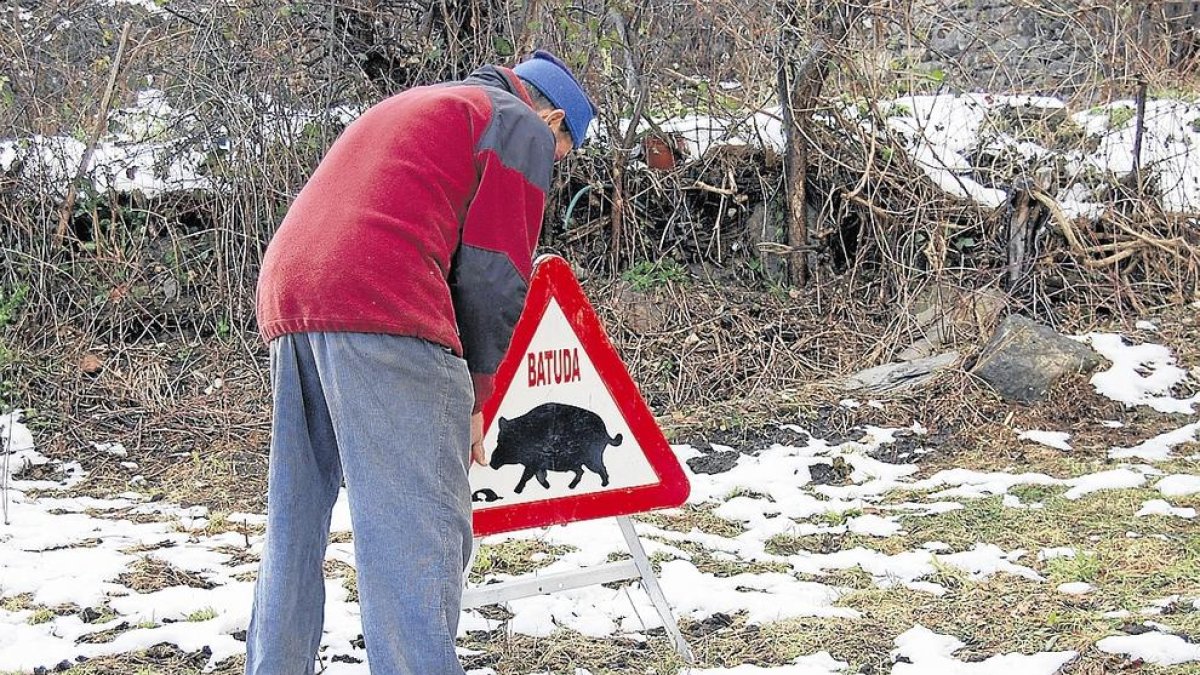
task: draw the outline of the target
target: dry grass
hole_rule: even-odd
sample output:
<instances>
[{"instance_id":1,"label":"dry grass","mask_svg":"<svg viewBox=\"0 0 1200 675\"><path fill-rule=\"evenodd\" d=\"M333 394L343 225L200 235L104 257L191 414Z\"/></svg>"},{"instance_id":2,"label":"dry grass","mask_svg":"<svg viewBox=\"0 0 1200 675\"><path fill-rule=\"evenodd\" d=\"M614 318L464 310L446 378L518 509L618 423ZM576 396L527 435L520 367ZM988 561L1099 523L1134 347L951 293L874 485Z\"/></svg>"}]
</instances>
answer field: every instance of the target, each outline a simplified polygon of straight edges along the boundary
<instances>
[{"instance_id":1,"label":"dry grass","mask_svg":"<svg viewBox=\"0 0 1200 675\"><path fill-rule=\"evenodd\" d=\"M10 612L16 612L28 609L33 606L33 596L30 594L21 594L17 595L0 598L0 609Z\"/></svg>"},{"instance_id":2,"label":"dry grass","mask_svg":"<svg viewBox=\"0 0 1200 675\"><path fill-rule=\"evenodd\" d=\"M181 586L208 590L216 585L205 579L199 574L179 569L164 561L147 554L131 564L128 570L117 578L117 582L139 593L148 593L172 587Z\"/></svg>"},{"instance_id":3,"label":"dry grass","mask_svg":"<svg viewBox=\"0 0 1200 675\"><path fill-rule=\"evenodd\" d=\"M322 564L324 577L328 579L342 579L342 586L347 591L346 602L358 602L357 577L357 573L355 568L343 562L326 559Z\"/></svg>"},{"instance_id":4,"label":"dry grass","mask_svg":"<svg viewBox=\"0 0 1200 675\"><path fill-rule=\"evenodd\" d=\"M502 675L547 671L554 673L574 673L576 668L586 668L597 675L612 673L657 673L661 675L674 674L686 665L664 639L654 639L644 642L628 639L601 639L589 638L573 632L561 631L544 638L499 632L470 634L460 645L483 653L463 659L466 669L490 667Z\"/></svg>"},{"instance_id":5,"label":"dry grass","mask_svg":"<svg viewBox=\"0 0 1200 675\"><path fill-rule=\"evenodd\" d=\"M244 669L244 657L239 656L228 659L218 664L211 670L204 669L209 657L202 651L187 653L172 645L163 643L138 652L92 659L80 664L70 665L61 671L67 675L201 675L201 673L210 673L218 675L240 675Z\"/></svg>"},{"instance_id":6,"label":"dry grass","mask_svg":"<svg viewBox=\"0 0 1200 675\"><path fill-rule=\"evenodd\" d=\"M680 508L667 511L649 513L640 515L638 520L665 529L685 533L697 530L725 537L732 538L745 532L745 528L742 524L719 517L712 512L716 505L706 504L686 504Z\"/></svg>"},{"instance_id":7,"label":"dry grass","mask_svg":"<svg viewBox=\"0 0 1200 675\"><path fill-rule=\"evenodd\" d=\"M510 539L499 542L480 545L470 576L471 583L481 583L486 576L493 575L521 576L529 574L550 564L563 555L573 550L570 546L555 545L538 539Z\"/></svg>"}]
</instances>

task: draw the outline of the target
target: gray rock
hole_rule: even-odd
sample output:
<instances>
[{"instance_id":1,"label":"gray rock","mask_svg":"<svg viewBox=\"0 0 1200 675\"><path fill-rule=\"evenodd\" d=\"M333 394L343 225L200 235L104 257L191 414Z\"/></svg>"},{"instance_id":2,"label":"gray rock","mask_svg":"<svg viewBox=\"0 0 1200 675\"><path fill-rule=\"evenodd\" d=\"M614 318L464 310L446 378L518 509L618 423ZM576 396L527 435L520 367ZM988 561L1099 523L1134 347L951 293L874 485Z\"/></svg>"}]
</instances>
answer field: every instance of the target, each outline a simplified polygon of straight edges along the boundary
<instances>
[{"instance_id":1,"label":"gray rock","mask_svg":"<svg viewBox=\"0 0 1200 675\"><path fill-rule=\"evenodd\" d=\"M1004 399L1028 403L1042 400L1053 385L1069 375L1092 372L1102 363L1101 357L1088 346L1063 336L1052 329L1019 315L1011 315L1004 320L982 352L971 372L991 385Z\"/></svg>"},{"instance_id":2,"label":"gray rock","mask_svg":"<svg viewBox=\"0 0 1200 675\"><path fill-rule=\"evenodd\" d=\"M918 387L928 382L939 372L955 366L961 361L961 355L957 352L952 351L933 356L897 363L891 363L867 369L835 382L843 390L881 393L886 392L894 392Z\"/></svg>"}]
</instances>

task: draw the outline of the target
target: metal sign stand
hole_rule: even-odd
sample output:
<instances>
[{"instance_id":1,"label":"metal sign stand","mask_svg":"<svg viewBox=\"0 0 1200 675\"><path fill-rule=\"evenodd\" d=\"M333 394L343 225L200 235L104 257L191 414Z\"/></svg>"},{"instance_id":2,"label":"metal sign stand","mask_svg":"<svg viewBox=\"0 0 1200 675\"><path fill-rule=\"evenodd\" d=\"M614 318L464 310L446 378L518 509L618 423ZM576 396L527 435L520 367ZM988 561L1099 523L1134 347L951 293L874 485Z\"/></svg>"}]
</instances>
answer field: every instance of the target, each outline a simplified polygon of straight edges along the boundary
<instances>
[{"instance_id":1,"label":"metal sign stand","mask_svg":"<svg viewBox=\"0 0 1200 675\"><path fill-rule=\"evenodd\" d=\"M595 566L585 569L530 577L464 589L461 608L468 609L577 588L631 579L640 579L643 587L654 605L677 652L689 663L693 662L693 655L681 632L653 571L652 565L628 516L615 517L633 559ZM473 544L468 572L473 564L479 547L478 537Z\"/></svg>"}]
</instances>

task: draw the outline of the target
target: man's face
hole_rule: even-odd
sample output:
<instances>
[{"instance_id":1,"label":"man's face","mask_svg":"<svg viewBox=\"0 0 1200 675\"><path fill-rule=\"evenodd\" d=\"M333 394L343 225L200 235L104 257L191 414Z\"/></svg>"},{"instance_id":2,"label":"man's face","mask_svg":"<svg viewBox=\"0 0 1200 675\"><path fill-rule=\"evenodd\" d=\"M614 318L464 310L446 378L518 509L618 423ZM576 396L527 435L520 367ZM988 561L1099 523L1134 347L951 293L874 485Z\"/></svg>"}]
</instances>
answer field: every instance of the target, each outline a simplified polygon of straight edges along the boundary
<instances>
[{"instance_id":1,"label":"man's face","mask_svg":"<svg viewBox=\"0 0 1200 675\"><path fill-rule=\"evenodd\" d=\"M565 158L573 148L574 144L565 124L565 112L560 109L538 111L539 116L543 119L554 134L556 142L555 149L555 161L559 161Z\"/></svg>"},{"instance_id":2,"label":"man's face","mask_svg":"<svg viewBox=\"0 0 1200 675\"><path fill-rule=\"evenodd\" d=\"M565 158L574 148L574 142L570 135L564 128L555 131L556 144L555 149L555 161L559 161Z\"/></svg>"}]
</instances>

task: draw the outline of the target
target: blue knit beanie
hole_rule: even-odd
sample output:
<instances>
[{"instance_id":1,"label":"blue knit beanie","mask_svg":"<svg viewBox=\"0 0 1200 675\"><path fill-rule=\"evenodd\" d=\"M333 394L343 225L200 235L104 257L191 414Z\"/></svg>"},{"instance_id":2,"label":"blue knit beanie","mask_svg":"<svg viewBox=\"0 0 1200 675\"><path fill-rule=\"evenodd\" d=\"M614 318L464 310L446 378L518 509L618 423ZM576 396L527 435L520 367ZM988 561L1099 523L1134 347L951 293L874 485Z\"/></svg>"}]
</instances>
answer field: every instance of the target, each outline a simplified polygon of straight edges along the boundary
<instances>
[{"instance_id":1,"label":"blue knit beanie","mask_svg":"<svg viewBox=\"0 0 1200 675\"><path fill-rule=\"evenodd\" d=\"M567 129L574 143L575 149L582 146L589 126L595 115L596 109L579 82L564 63L548 51L538 50L527 60L513 68L517 75L535 85L555 107L564 111Z\"/></svg>"}]
</instances>

